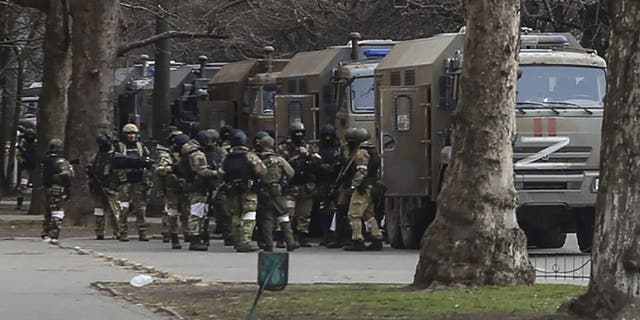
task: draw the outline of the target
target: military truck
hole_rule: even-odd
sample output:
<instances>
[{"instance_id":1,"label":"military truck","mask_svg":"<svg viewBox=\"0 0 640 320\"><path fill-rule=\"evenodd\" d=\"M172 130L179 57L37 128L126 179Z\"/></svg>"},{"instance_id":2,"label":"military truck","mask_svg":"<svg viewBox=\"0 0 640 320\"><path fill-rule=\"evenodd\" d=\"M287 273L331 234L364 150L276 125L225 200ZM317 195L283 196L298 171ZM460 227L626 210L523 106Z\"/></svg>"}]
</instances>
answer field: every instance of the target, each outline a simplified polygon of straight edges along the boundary
<instances>
[{"instance_id":1,"label":"military truck","mask_svg":"<svg viewBox=\"0 0 640 320\"><path fill-rule=\"evenodd\" d=\"M359 33L352 33L350 42L346 45L332 47L322 50L297 53L290 62L281 72L277 79L279 87L276 97L276 130L277 140L281 141L288 136L290 124L297 121L303 123L306 129L306 139L313 142L319 134L320 127L324 124L334 124L337 111L337 107L332 79L332 72L340 62L367 59L361 49L376 49L387 48L393 45L393 40L366 40L360 41Z\"/></svg>"},{"instance_id":2,"label":"military truck","mask_svg":"<svg viewBox=\"0 0 640 320\"><path fill-rule=\"evenodd\" d=\"M256 97L264 97L257 92L273 91L274 87L273 72L279 72L289 63L289 59L272 59L270 56L274 49L270 47L264 51L269 55L266 59L249 59L238 62L226 64L211 80L208 85L209 101L201 105L200 113L201 117L200 122L202 128L213 128L218 129L226 124L249 132L252 109L257 110L254 103L262 103L262 99L256 101ZM254 115L253 119L257 121L263 116L272 117L261 111L261 115ZM260 125L261 120L253 124Z\"/></svg>"},{"instance_id":3,"label":"military truck","mask_svg":"<svg viewBox=\"0 0 640 320\"><path fill-rule=\"evenodd\" d=\"M518 221L528 237L529 244L541 248L562 247L567 233L576 231L581 250L589 250L592 244L595 200L599 185L598 175L600 135L605 89L605 61L593 51L582 48L570 34L555 34L529 33L521 35L520 68L517 89L517 105L513 107L516 114L517 138L514 147L515 186L518 192ZM388 189L385 200L385 221L389 239L394 248L418 248L425 228L435 217L435 203L451 153L451 115L456 106L463 55L464 33L455 33L398 43L380 63L374 72L380 80L376 102L382 154L382 178Z\"/></svg>"},{"instance_id":4,"label":"military truck","mask_svg":"<svg viewBox=\"0 0 640 320\"><path fill-rule=\"evenodd\" d=\"M391 47L380 49L366 49L362 52L366 58L365 60L340 63L334 71L333 83L335 88L335 98L338 109L335 122L338 136L343 139L347 128L352 127L363 127L368 129L371 134L377 132L375 125L375 82L374 71L381 59L389 53Z\"/></svg>"}]
</instances>

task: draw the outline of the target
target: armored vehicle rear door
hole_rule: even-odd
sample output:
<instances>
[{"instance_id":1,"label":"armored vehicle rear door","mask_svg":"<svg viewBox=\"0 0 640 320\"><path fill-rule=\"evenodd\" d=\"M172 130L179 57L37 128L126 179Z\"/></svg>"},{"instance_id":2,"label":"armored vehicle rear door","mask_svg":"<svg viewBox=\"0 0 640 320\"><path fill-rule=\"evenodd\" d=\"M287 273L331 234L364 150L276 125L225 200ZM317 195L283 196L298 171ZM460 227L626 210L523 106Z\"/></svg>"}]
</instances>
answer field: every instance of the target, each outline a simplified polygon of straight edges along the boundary
<instances>
[{"instance_id":1,"label":"armored vehicle rear door","mask_svg":"<svg viewBox=\"0 0 640 320\"><path fill-rule=\"evenodd\" d=\"M291 123L298 121L303 123L305 127L307 136L305 138L309 141L316 139L315 128L317 127L318 119L318 109L316 106L315 95L276 95L275 122L275 127L277 139L279 141L289 135L289 128Z\"/></svg>"},{"instance_id":2,"label":"armored vehicle rear door","mask_svg":"<svg viewBox=\"0 0 640 320\"><path fill-rule=\"evenodd\" d=\"M430 183L432 175L430 171L431 157L430 124L430 86L421 86L417 87L381 87L379 97L380 101L380 127L382 140L383 180L387 188L387 196L418 196L430 194Z\"/></svg>"}]
</instances>

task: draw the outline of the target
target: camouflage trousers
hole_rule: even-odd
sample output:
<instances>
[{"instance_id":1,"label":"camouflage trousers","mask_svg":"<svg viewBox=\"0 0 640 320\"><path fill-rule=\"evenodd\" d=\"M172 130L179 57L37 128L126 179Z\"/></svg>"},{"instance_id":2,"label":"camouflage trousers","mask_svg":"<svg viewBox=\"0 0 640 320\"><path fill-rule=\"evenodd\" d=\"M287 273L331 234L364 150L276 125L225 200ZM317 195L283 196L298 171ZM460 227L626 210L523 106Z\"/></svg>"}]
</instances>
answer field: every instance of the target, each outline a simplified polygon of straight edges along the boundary
<instances>
[{"instance_id":1,"label":"camouflage trousers","mask_svg":"<svg viewBox=\"0 0 640 320\"><path fill-rule=\"evenodd\" d=\"M303 233L309 233L310 217L311 212L313 205L313 196L310 194L300 194L296 195L287 195L287 206L290 218L294 219L296 226L296 231Z\"/></svg>"},{"instance_id":2,"label":"camouflage trousers","mask_svg":"<svg viewBox=\"0 0 640 320\"><path fill-rule=\"evenodd\" d=\"M202 194L202 192L191 192L188 196L189 211L190 213L188 223L188 236L195 236L199 235L205 231L206 227L205 223L208 223L208 208L206 202L207 198L206 194Z\"/></svg>"},{"instance_id":3,"label":"camouflage trousers","mask_svg":"<svg viewBox=\"0 0 640 320\"><path fill-rule=\"evenodd\" d=\"M183 194L179 189L169 189L165 194L164 199L165 205L162 218L163 224L163 231L172 234L177 234L181 225L185 232L187 232L188 226L188 222L190 213L188 204L189 200L188 195ZM164 228L166 223L166 229Z\"/></svg>"},{"instance_id":4,"label":"camouflage trousers","mask_svg":"<svg viewBox=\"0 0 640 320\"><path fill-rule=\"evenodd\" d=\"M46 206L44 216L42 235L44 237L48 237L52 239L59 239L61 227L65 215L64 210L66 202L64 199L64 188L61 186L56 185L45 189L46 201Z\"/></svg>"},{"instance_id":5,"label":"camouflage trousers","mask_svg":"<svg viewBox=\"0 0 640 320\"><path fill-rule=\"evenodd\" d=\"M148 187L141 182L136 183L127 183L118 187L117 197L120 202L121 211L118 220L119 229L120 233L120 237L126 237L128 233L127 217L129 213L134 213L136 216L136 227L139 232L145 232L147 228L145 217L147 201L147 195Z\"/></svg>"},{"instance_id":6,"label":"camouflage trousers","mask_svg":"<svg viewBox=\"0 0 640 320\"><path fill-rule=\"evenodd\" d=\"M113 237L118 237L119 233L118 218L120 214L120 208L115 191L109 190L105 190L100 193L93 193L92 198L94 206L95 228L95 232L96 236L104 236L106 221L108 219L113 232Z\"/></svg>"},{"instance_id":7,"label":"camouflage trousers","mask_svg":"<svg viewBox=\"0 0 640 320\"><path fill-rule=\"evenodd\" d=\"M273 232L276 225L283 233L287 246L293 245L295 243L290 223L290 218L286 206L287 201L285 196L272 195L267 192L261 192L258 199L259 228L263 238L266 248L273 249Z\"/></svg>"},{"instance_id":8,"label":"camouflage trousers","mask_svg":"<svg viewBox=\"0 0 640 320\"><path fill-rule=\"evenodd\" d=\"M218 191L213 197L210 201L209 207L210 209L210 213L215 217L216 227L222 235L224 239L233 239L232 222L231 216L227 210L225 205L226 201L226 194L222 191Z\"/></svg>"},{"instance_id":9,"label":"camouflage trousers","mask_svg":"<svg viewBox=\"0 0 640 320\"><path fill-rule=\"evenodd\" d=\"M372 238L377 239L382 239L382 235L379 227L374 215L374 207L371 196L371 188L369 185L364 193L354 192L351 196L348 209L348 217L352 232L352 240L357 241L363 241L364 239L362 232L362 221L370 230Z\"/></svg>"},{"instance_id":10,"label":"camouflage trousers","mask_svg":"<svg viewBox=\"0 0 640 320\"><path fill-rule=\"evenodd\" d=\"M251 246L252 237L253 231L256 225L256 215L258 199L257 198L257 194L251 191L247 191L240 194L227 195L225 205L227 211L231 216L235 249L242 249Z\"/></svg>"}]
</instances>

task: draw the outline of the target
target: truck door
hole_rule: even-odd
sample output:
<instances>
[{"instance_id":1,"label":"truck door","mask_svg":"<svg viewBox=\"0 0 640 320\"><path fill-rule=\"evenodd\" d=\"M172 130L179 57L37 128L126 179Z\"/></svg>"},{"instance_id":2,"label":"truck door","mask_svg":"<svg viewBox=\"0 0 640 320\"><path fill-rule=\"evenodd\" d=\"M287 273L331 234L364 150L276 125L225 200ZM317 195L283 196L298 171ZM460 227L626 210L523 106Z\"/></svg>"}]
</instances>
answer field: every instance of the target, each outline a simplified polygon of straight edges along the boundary
<instances>
[{"instance_id":1,"label":"truck door","mask_svg":"<svg viewBox=\"0 0 640 320\"><path fill-rule=\"evenodd\" d=\"M289 130L290 124L297 121L303 123L306 129L306 137L307 141L316 140L314 127L317 128L318 116L314 95L276 95L275 122L275 129L278 143L282 141L289 135Z\"/></svg>"},{"instance_id":2,"label":"truck door","mask_svg":"<svg viewBox=\"0 0 640 320\"><path fill-rule=\"evenodd\" d=\"M429 194L432 175L430 171L431 156L430 125L430 101L429 86L421 86L417 87L381 87L379 97L380 115L379 119L381 132L382 160L382 179L387 188L387 196L421 196Z\"/></svg>"}]
</instances>

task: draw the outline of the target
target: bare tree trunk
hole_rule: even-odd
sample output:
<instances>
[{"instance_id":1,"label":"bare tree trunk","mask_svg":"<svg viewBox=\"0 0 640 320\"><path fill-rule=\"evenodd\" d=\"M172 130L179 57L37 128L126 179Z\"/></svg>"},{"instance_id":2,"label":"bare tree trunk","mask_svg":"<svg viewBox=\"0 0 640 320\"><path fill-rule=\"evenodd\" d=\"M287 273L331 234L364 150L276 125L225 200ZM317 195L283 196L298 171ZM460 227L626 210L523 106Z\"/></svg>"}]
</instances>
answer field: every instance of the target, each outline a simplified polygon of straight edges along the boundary
<instances>
[{"instance_id":1,"label":"bare tree trunk","mask_svg":"<svg viewBox=\"0 0 640 320\"><path fill-rule=\"evenodd\" d=\"M45 201L40 172L40 163L47 149L49 141L54 138L64 139L65 127L67 116L67 91L70 74L70 50L69 9L67 0L51 0L45 9L47 14L46 27L43 45L44 57L43 87L39 102L37 118L37 165L33 175L33 190L29 214L40 214L44 212Z\"/></svg>"},{"instance_id":2,"label":"bare tree trunk","mask_svg":"<svg viewBox=\"0 0 640 320\"><path fill-rule=\"evenodd\" d=\"M14 50L18 59L16 94L15 108L11 125L11 131L9 149L7 166L9 171L8 177L12 177L12 174L10 173L16 164L15 161L16 152L17 134L17 130L21 112L22 104L21 100L23 92L24 84L24 58L19 50ZM16 185L11 185L14 187Z\"/></svg>"},{"instance_id":3,"label":"bare tree trunk","mask_svg":"<svg viewBox=\"0 0 640 320\"><path fill-rule=\"evenodd\" d=\"M119 0L90 1L82 0L70 0L73 16L72 49L73 55L72 80L69 92L69 112L67 120L65 145L66 155L69 159L77 159L80 163L76 168L76 176L72 182L72 198L67 208L68 216L74 225L82 222L93 208L86 204L91 203L88 188L88 178L84 169L89 163L96 150L95 137L100 132L109 132L113 126L114 86L114 66L118 41L117 34L118 30Z\"/></svg>"},{"instance_id":4,"label":"bare tree trunk","mask_svg":"<svg viewBox=\"0 0 640 320\"><path fill-rule=\"evenodd\" d=\"M8 162L5 158L5 143L10 139L17 92L17 77L18 69L17 58L11 46L5 46L0 49L0 61L2 61L0 67L3 71L1 75L2 79L0 80L2 92L2 100L0 106L0 125L2 126L0 130L0 138L2 154L0 156L0 188L8 194L11 174L11 168L7 167ZM11 38L11 36L15 36L15 31L17 15L11 9L3 13L2 18L7 20L2 22L2 29L0 32L3 36L2 40ZM7 165L6 175L4 170Z\"/></svg>"},{"instance_id":5,"label":"bare tree trunk","mask_svg":"<svg viewBox=\"0 0 640 320\"><path fill-rule=\"evenodd\" d=\"M438 200L437 218L424 234L420 257L412 285L419 288L431 286L456 284L471 285L507 285L532 284L534 280L534 271L528 260L525 235L518 227L515 214L516 192L513 184L512 141L515 129L516 74L519 37L519 0L465 0L466 26L467 24L460 101L453 122L455 138L453 160Z\"/></svg>"},{"instance_id":6,"label":"bare tree trunk","mask_svg":"<svg viewBox=\"0 0 640 320\"><path fill-rule=\"evenodd\" d=\"M637 71L640 67L640 31L637 27L640 23L640 2L633 0L611 0L609 4L611 20L610 44L608 50L608 83L602 132L602 143L600 169L600 186L596 207L597 218L596 222L595 249L588 292L569 306L571 311L583 317L602 319L636 319L640 311L640 172L640 144L637 139L640 135L640 126L637 119L640 115L640 75Z\"/></svg>"}]
</instances>

